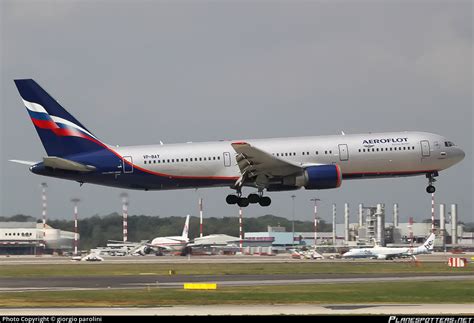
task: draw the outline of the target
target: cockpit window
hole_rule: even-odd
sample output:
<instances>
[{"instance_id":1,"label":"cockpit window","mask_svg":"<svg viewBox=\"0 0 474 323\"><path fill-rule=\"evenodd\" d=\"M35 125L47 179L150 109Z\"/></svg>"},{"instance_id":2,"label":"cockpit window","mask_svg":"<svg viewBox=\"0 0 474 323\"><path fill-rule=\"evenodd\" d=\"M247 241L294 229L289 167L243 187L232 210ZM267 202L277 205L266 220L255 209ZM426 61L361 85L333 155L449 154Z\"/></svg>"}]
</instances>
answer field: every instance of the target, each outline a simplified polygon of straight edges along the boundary
<instances>
[{"instance_id":1,"label":"cockpit window","mask_svg":"<svg viewBox=\"0 0 474 323\"><path fill-rule=\"evenodd\" d=\"M445 147L451 147L456 145L452 142L450 141L449 141L445 141Z\"/></svg>"}]
</instances>

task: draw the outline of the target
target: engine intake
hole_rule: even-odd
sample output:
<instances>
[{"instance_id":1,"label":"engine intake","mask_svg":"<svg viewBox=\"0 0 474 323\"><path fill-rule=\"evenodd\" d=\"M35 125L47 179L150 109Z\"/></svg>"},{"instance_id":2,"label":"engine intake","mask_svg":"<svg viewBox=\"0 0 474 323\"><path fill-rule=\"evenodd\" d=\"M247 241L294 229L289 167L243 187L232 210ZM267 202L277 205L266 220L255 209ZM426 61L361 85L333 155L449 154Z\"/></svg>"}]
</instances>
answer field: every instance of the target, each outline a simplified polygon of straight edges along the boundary
<instances>
[{"instance_id":1,"label":"engine intake","mask_svg":"<svg viewBox=\"0 0 474 323\"><path fill-rule=\"evenodd\" d=\"M338 165L320 165L318 166L311 166L306 168L304 172L304 187L307 189L327 189L336 188L340 186L342 182L342 174L340 169Z\"/></svg>"}]
</instances>

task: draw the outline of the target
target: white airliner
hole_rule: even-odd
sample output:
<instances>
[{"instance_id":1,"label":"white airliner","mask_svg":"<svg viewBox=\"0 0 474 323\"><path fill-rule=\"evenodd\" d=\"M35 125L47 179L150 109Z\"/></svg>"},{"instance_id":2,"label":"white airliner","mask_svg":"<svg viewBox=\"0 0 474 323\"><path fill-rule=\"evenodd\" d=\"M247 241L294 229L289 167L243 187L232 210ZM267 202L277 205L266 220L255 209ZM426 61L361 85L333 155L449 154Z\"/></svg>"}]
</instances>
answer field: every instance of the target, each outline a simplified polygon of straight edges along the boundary
<instances>
[{"instance_id":1,"label":"white airliner","mask_svg":"<svg viewBox=\"0 0 474 323\"><path fill-rule=\"evenodd\" d=\"M172 236L158 237L154 238L151 242L146 244L144 250L150 251L150 249L155 250L156 253L161 253L162 251L175 252L183 252L189 242L188 231L189 233L189 225L190 215L187 215L181 236Z\"/></svg>"},{"instance_id":2,"label":"white airliner","mask_svg":"<svg viewBox=\"0 0 474 323\"><path fill-rule=\"evenodd\" d=\"M414 257L420 254L427 254L432 252L434 246L435 234L432 232L423 245L416 248L406 247L399 248L395 247L386 247L376 246L372 248L360 248L352 249L348 252L342 255L345 258L363 258L386 259L390 259L404 257Z\"/></svg>"},{"instance_id":3,"label":"white airliner","mask_svg":"<svg viewBox=\"0 0 474 323\"><path fill-rule=\"evenodd\" d=\"M210 187L229 187L237 192L226 197L227 203L244 207L254 202L267 207L271 202L269 197L263 195L265 191L286 191L304 188L309 190L337 188L346 179L426 175L429 184L426 189L429 194L435 191L433 184L438 173L464 159L465 153L451 141L440 135L424 132L400 132L285 138L233 140L224 140L213 142L118 147L103 143L47 93L33 79L14 80L23 101L48 155L40 162L13 160L30 166L30 171L36 174L77 181L81 184L88 183L139 190L163 190ZM242 187L249 187L255 191L246 197L242 195Z\"/></svg>"}]
</instances>

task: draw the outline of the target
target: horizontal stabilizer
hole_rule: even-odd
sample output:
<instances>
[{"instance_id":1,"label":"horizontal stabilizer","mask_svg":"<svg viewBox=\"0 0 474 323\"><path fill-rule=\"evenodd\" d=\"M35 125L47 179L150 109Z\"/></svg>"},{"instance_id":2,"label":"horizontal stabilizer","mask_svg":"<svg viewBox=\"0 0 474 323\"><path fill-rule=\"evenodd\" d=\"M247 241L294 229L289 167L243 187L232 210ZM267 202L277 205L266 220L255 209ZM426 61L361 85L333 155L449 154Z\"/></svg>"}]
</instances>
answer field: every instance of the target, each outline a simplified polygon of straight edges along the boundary
<instances>
[{"instance_id":1,"label":"horizontal stabilizer","mask_svg":"<svg viewBox=\"0 0 474 323\"><path fill-rule=\"evenodd\" d=\"M17 163L25 165L32 166L38 163L38 162L29 161L17 160L8 160L11 162Z\"/></svg>"},{"instance_id":2,"label":"horizontal stabilizer","mask_svg":"<svg viewBox=\"0 0 474 323\"><path fill-rule=\"evenodd\" d=\"M44 156L43 161L44 166L53 168L58 169L74 171L83 172L90 172L95 170L96 168L94 166L86 165L77 162L62 158L58 157L45 157Z\"/></svg>"}]
</instances>

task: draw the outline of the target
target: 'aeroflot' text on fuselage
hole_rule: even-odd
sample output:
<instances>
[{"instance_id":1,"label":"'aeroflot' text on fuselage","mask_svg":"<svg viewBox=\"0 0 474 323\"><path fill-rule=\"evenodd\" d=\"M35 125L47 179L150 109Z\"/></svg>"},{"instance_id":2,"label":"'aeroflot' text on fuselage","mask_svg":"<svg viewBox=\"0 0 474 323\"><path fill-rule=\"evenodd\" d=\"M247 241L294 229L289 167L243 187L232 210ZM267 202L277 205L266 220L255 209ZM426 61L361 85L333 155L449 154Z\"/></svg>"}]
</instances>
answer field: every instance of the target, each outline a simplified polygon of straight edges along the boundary
<instances>
[{"instance_id":1,"label":"'aeroflot' text on fuselage","mask_svg":"<svg viewBox=\"0 0 474 323\"><path fill-rule=\"evenodd\" d=\"M364 139L363 144L369 144L388 143L399 143L408 142L408 138L404 137L406 138L395 138L377 139L373 139L365 140Z\"/></svg>"}]
</instances>

